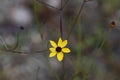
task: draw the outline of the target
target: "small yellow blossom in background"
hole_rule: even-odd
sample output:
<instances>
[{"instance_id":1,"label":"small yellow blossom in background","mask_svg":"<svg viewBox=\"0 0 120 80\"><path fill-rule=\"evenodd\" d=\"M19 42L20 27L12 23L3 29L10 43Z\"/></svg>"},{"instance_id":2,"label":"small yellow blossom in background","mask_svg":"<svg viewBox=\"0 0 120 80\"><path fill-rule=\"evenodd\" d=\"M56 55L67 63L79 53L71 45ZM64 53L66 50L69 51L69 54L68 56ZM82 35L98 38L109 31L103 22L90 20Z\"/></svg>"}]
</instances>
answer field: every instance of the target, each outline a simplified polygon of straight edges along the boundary
<instances>
[{"instance_id":1,"label":"small yellow blossom in background","mask_svg":"<svg viewBox=\"0 0 120 80\"><path fill-rule=\"evenodd\" d=\"M57 45L54 41L50 40L50 43L52 47L53 48L49 48L50 52L49 58L50 57L54 57L56 54L57 56L58 61L62 61L64 57L64 53L68 53L71 52L69 48L65 48L65 47L68 43L67 39L66 41L65 39L63 42L61 38L59 38Z\"/></svg>"}]
</instances>

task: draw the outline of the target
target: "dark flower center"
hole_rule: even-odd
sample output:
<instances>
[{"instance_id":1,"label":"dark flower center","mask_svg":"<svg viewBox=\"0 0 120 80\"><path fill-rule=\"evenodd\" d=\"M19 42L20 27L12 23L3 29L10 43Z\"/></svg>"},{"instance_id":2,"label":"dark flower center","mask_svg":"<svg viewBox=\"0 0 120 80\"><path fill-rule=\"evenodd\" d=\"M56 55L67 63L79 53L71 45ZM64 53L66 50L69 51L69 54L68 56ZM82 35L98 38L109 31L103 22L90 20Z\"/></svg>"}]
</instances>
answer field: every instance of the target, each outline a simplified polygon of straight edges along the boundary
<instances>
[{"instance_id":1,"label":"dark flower center","mask_svg":"<svg viewBox=\"0 0 120 80\"><path fill-rule=\"evenodd\" d=\"M61 52L62 48L61 47L57 47L56 50L57 52Z\"/></svg>"}]
</instances>

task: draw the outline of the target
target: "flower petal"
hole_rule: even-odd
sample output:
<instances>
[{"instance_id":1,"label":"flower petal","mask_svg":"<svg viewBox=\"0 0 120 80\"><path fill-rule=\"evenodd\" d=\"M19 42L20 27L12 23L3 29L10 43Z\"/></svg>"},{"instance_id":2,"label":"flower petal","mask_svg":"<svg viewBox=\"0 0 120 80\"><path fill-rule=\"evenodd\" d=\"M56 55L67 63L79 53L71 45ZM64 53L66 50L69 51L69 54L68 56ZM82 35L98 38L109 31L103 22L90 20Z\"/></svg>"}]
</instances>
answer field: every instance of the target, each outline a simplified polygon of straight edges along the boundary
<instances>
[{"instance_id":1,"label":"flower petal","mask_svg":"<svg viewBox=\"0 0 120 80\"><path fill-rule=\"evenodd\" d=\"M71 52L72 51L68 48L64 48L63 47L62 52L67 53Z\"/></svg>"},{"instance_id":2,"label":"flower petal","mask_svg":"<svg viewBox=\"0 0 120 80\"><path fill-rule=\"evenodd\" d=\"M49 55L49 57L54 57L56 54L56 52L51 52Z\"/></svg>"},{"instance_id":3,"label":"flower petal","mask_svg":"<svg viewBox=\"0 0 120 80\"><path fill-rule=\"evenodd\" d=\"M55 48L50 48L48 49L52 52L56 52Z\"/></svg>"},{"instance_id":4,"label":"flower petal","mask_svg":"<svg viewBox=\"0 0 120 80\"><path fill-rule=\"evenodd\" d=\"M58 41L58 46L60 47L62 43L62 39L60 37Z\"/></svg>"},{"instance_id":5,"label":"flower petal","mask_svg":"<svg viewBox=\"0 0 120 80\"><path fill-rule=\"evenodd\" d=\"M62 47L62 48L66 46L68 42L66 41L68 40L64 40L61 45L60 47Z\"/></svg>"},{"instance_id":6,"label":"flower petal","mask_svg":"<svg viewBox=\"0 0 120 80\"><path fill-rule=\"evenodd\" d=\"M55 48L57 47L57 45L54 41L50 40L50 44Z\"/></svg>"},{"instance_id":7,"label":"flower petal","mask_svg":"<svg viewBox=\"0 0 120 80\"><path fill-rule=\"evenodd\" d=\"M60 46L61 48L62 46L62 48L66 46L68 42L66 41L68 40L64 40Z\"/></svg>"},{"instance_id":8,"label":"flower petal","mask_svg":"<svg viewBox=\"0 0 120 80\"><path fill-rule=\"evenodd\" d=\"M57 57L58 61L62 61L64 56L62 52L58 53L57 52Z\"/></svg>"}]
</instances>

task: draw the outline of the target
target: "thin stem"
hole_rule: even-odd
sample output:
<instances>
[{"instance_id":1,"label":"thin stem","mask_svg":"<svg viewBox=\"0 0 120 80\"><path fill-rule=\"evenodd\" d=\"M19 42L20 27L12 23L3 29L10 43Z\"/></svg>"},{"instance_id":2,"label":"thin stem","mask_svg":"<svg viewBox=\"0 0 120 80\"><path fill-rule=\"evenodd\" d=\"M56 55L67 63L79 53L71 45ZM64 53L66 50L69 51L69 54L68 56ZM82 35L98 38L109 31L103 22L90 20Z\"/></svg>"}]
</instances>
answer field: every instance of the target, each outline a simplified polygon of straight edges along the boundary
<instances>
[{"instance_id":1,"label":"thin stem","mask_svg":"<svg viewBox=\"0 0 120 80\"><path fill-rule=\"evenodd\" d=\"M35 20L37 24L39 24L39 20L37 14L38 10L37 12L37 2L38 1L34 0L34 10Z\"/></svg>"},{"instance_id":2,"label":"thin stem","mask_svg":"<svg viewBox=\"0 0 120 80\"><path fill-rule=\"evenodd\" d=\"M103 35L103 39L102 42L98 42L101 44L99 46L99 44L94 48L96 49L94 50L102 48L105 43L106 39L106 36L108 36L111 31L111 29L110 28L106 35L105 36L105 32L107 31L102 32L104 36ZM95 69L94 66L95 68L94 63L91 63L91 65L89 69L87 70L88 72L87 71L88 75L91 69ZM86 80L87 78L87 76L85 75L83 80ZM97 53L98 53L99 50L97 50L96 54ZM94 52L93 50L92 54Z\"/></svg>"},{"instance_id":3,"label":"thin stem","mask_svg":"<svg viewBox=\"0 0 120 80\"><path fill-rule=\"evenodd\" d=\"M61 1L61 10L62 8L62 0Z\"/></svg>"},{"instance_id":4,"label":"thin stem","mask_svg":"<svg viewBox=\"0 0 120 80\"><path fill-rule=\"evenodd\" d=\"M60 15L60 27L61 39L62 37L62 0L61 0L61 4ZM63 75L62 80L65 80L65 70L64 59L63 59L62 63L62 67Z\"/></svg>"},{"instance_id":5,"label":"thin stem","mask_svg":"<svg viewBox=\"0 0 120 80\"><path fill-rule=\"evenodd\" d=\"M4 49L0 49L2 51L10 52L22 54L25 53L23 54L35 53L40 53L44 52L49 51L48 49L35 51L30 52L22 51L13 50L7 49L9 50Z\"/></svg>"},{"instance_id":6,"label":"thin stem","mask_svg":"<svg viewBox=\"0 0 120 80\"><path fill-rule=\"evenodd\" d=\"M19 40L20 32L17 33L17 38L15 46L11 49L9 49L4 39L4 37L3 39L0 35L0 38L2 42L6 49L7 50L11 50L11 51L16 49L17 48L19 44Z\"/></svg>"},{"instance_id":7,"label":"thin stem","mask_svg":"<svg viewBox=\"0 0 120 80\"><path fill-rule=\"evenodd\" d=\"M17 35L16 45L10 50L14 50L18 47L19 43L20 32L18 32Z\"/></svg>"},{"instance_id":8,"label":"thin stem","mask_svg":"<svg viewBox=\"0 0 120 80\"><path fill-rule=\"evenodd\" d=\"M61 0L61 4L60 13L60 35L62 39L62 33L63 35L62 28L62 24L63 26L62 21L62 0Z\"/></svg>"},{"instance_id":9,"label":"thin stem","mask_svg":"<svg viewBox=\"0 0 120 80\"><path fill-rule=\"evenodd\" d=\"M102 48L106 40L106 36L108 36L108 35L111 31L110 29L107 34L103 37L103 40L100 45L99 49ZM105 33L105 32L104 31L104 33Z\"/></svg>"},{"instance_id":10,"label":"thin stem","mask_svg":"<svg viewBox=\"0 0 120 80\"><path fill-rule=\"evenodd\" d=\"M60 29L61 39L63 34L62 28L63 24L62 26L62 18L60 13Z\"/></svg>"},{"instance_id":11,"label":"thin stem","mask_svg":"<svg viewBox=\"0 0 120 80\"><path fill-rule=\"evenodd\" d=\"M75 27L75 25L77 22L79 18L83 8L85 4L85 0L84 0L79 10L77 15L74 20L72 24L69 32L68 33L67 39L69 39L70 36L72 32Z\"/></svg>"},{"instance_id":12,"label":"thin stem","mask_svg":"<svg viewBox=\"0 0 120 80\"><path fill-rule=\"evenodd\" d=\"M1 36L0 35L0 39L2 43L4 46L4 48L8 50L8 47L6 43L4 38Z\"/></svg>"},{"instance_id":13,"label":"thin stem","mask_svg":"<svg viewBox=\"0 0 120 80\"><path fill-rule=\"evenodd\" d=\"M62 65L63 75L62 80L65 80L65 63L63 58Z\"/></svg>"},{"instance_id":14,"label":"thin stem","mask_svg":"<svg viewBox=\"0 0 120 80\"><path fill-rule=\"evenodd\" d=\"M35 20L36 23L38 28L39 35L41 38L43 42L43 36L42 29L41 28L42 24L39 19L38 16L39 11L37 10L39 10L38 6L39 8L39 4L38 1L40 0L36 1L38 0L34 0L34 8ZM42 43L41 45L43 45Z\"/></svg>"},{"instance_id":15,"label":"thin stem","mask_svg":"<svg viewBox=\"0 0 120 80\"><path fill-rule=\"evenodd\" d=\"M62 11L64 9L70 0L66 0L63 6L62 7Z\"/></svg>"}]
</instances>

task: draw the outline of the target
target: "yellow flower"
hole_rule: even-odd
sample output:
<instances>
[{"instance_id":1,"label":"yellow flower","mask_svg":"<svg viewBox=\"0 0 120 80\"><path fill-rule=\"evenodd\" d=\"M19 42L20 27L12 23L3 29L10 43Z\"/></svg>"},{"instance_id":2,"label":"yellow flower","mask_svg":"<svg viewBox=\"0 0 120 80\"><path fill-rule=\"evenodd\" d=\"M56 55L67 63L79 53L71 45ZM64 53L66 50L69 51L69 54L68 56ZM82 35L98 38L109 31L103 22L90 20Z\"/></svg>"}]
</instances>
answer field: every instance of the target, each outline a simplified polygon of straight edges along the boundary
<instances>
[{"instance_id":1,"label":"yellow flower","mask_svg":"<svg viewBox=\"0 0 120 80\"><path fill-rule=\"evenodd\" d=\"M71 52L69 48L65 48L66 44L67 46L68 41L66 40L62 41L62 40L63 39L59 38L57 45L54 41L50 40L50 45L51 43L52 48L49 48L50 52L51 52L49 56L50 57L54 57L56 54L57 56L58 61L62 61L64 57L64 54L62 53L67 53Z\"/></svg>"}]
</instances>

